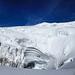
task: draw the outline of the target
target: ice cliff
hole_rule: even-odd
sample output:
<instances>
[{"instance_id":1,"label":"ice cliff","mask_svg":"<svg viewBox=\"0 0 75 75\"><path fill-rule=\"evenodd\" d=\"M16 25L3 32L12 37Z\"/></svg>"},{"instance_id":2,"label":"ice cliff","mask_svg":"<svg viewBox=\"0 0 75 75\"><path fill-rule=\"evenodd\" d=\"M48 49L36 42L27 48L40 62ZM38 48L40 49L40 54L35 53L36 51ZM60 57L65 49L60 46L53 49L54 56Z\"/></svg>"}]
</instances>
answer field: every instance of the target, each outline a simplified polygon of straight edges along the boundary
<instances>
[{"instance_id":1,"label":"ice cliff","mask_svg":"<svg viewBox=\"0 0 75 75\"><path fill-rule=\"evenodd\" d=\"M46 23L46 22L31 26L26 26L10 27L0 27L0 65L16 67L22 68L37 69L49 69L47 68L56 69L61 68L63 65L74 60L72 59L75 58L75 22L73 21L74 22L58 23Z\"/></svg>"}]
</instances>

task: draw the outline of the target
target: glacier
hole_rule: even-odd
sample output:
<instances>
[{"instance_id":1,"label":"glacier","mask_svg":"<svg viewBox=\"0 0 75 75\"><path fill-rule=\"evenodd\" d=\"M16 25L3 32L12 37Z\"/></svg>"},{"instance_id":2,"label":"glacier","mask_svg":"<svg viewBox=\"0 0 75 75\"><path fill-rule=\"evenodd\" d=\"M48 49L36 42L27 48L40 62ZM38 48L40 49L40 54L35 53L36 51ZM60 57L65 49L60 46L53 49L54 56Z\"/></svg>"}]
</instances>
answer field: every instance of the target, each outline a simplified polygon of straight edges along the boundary
<instances>
[{"instance_id":1,"label":"glacier","mask_svg":"<svg viewBox=\"0 0 75 75\"><path fill-rule=\"evenodd\" d=\"M35 69L59 69L63 67L65 63L66 64L70 62L72 62L75 57L75 21L71 21L73 22L57 23L47 23L45 22L31 26L23 26L7 27L0 27L0 65L3 66L16 67L20 68Z\"/></svg>"}]
</instances>

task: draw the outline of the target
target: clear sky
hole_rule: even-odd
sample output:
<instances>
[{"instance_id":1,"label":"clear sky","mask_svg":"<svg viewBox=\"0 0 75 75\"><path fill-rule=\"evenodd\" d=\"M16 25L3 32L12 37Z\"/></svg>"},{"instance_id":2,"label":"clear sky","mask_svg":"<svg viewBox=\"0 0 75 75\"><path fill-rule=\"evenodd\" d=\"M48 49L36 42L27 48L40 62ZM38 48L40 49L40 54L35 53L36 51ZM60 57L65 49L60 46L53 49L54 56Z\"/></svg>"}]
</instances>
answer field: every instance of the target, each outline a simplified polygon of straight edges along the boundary
<instances>
[{"instance_id":1,"label":"clear sky","mask_svg":"<svg viewBox=\"0 0 75 75\"><path fill-rule=\"evenodd\" d=\"M0 26L7 26L22 25L29 25L36 24L42 22L61 22L74 21L75 19L75 0L0 0Z\"/></svg>"}]
</instances>

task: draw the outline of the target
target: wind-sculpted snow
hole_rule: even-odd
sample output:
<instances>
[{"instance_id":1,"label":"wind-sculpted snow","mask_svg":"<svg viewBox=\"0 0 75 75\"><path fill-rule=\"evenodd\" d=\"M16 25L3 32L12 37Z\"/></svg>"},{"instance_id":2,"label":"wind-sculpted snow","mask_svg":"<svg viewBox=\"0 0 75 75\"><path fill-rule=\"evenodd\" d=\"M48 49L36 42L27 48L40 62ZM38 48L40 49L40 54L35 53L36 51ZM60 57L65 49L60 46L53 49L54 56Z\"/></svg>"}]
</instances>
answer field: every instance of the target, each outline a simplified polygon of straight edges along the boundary
<instances>
[{"instance_id":1,"label":"wind-sculpted snow","mask_svg":"<svg viewBox=\"0 0 75 75\"><path fill-rule=\"evenodd\" d=\"M0 28L0 65L2 65L22 68L35 69L46 69L50 68L51 69L55 69L62 68L64 64L68 64L66 63L73 61L73 58L75 58L75 22L67 22L65 23L43 23L32 26L27 26L11 27L6 27Z\"/></svg>"}]
</instances>

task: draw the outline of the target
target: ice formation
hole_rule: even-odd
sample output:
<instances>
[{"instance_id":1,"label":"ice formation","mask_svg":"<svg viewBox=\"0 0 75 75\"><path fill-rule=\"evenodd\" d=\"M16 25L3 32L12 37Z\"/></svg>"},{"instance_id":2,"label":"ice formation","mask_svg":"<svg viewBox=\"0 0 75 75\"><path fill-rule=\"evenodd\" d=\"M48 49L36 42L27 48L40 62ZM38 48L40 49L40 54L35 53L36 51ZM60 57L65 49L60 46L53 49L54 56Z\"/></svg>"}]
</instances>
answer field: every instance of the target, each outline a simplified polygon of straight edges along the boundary
<instances>
[{"instance_id":1,"label":"ice formation","mask_svg":"<svg viewBox=\"0 0 75 75\"><path fill-rule=\"evenodd\" d=\"M36 69L48 69L48 68L52 69L56 69L61 68L64 64L69 62L74 60L72 59L75 58L75 22L58 23L44 23L46 22L35 25L31 26L26 26L10 27L0 27L0 65L10 66L15 67L23 68Z\"/></svg>"}]
</instances>

